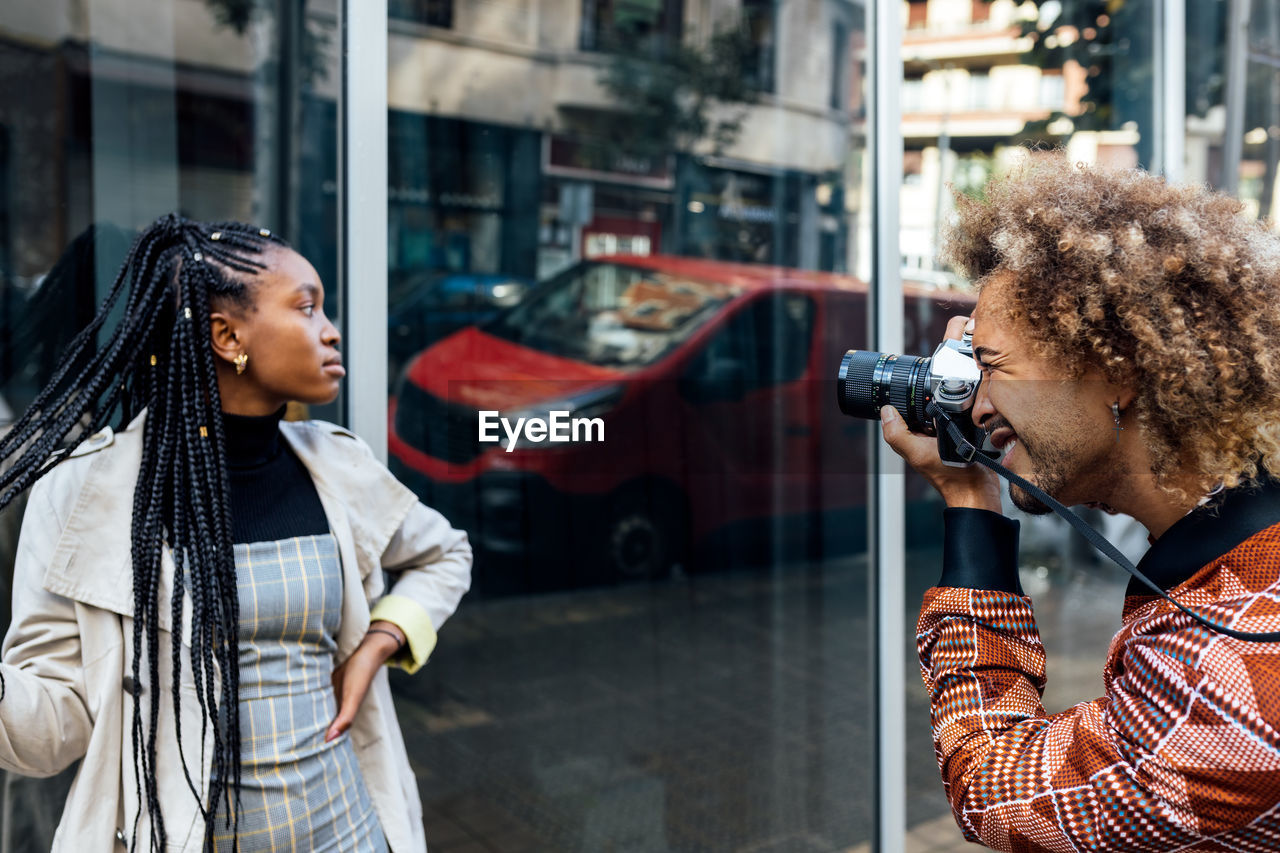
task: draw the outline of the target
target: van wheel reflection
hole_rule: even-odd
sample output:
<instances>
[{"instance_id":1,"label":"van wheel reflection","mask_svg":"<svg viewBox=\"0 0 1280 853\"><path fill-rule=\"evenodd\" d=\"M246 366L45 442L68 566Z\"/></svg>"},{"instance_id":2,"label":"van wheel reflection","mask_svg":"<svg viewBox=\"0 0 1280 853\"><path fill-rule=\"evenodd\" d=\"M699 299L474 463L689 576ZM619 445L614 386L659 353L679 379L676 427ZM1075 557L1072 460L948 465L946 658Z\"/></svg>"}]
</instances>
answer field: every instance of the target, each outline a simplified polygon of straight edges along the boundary
<instances>
[{"instance_id":1,"label":"van wheel reflection","mask_svg":"<svg viewBox=\"0 0 1280 853\"><path fill-rule=\"evenodd\" d=\"M666 495L659 491L634 490L615 498L604 533L603 556L614 577L620 581L653 579L667 577L684 556L685 546L683 513L679 509L683 504L682 500Z\"/></svg>"}]
</instances>

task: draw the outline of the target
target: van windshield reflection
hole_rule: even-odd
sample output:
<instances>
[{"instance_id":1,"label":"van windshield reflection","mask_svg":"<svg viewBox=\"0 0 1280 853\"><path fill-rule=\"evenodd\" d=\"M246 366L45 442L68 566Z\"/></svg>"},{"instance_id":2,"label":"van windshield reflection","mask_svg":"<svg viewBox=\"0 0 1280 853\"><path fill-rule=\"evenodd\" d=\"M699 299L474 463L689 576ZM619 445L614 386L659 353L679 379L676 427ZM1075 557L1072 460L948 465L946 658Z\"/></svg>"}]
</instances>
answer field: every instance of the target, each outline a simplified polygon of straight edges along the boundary
<instances>
[{"instance_id":1,"label":"van windshield reflection","mask_svg":"<svg viewBox=\"0 0 1280 853\"><path fill-rule=\"evenodd\" d=\"M723 283L694 280L680 275L616 263L586 261L549 279L518 305L494 319L484 330L488 333L539 351L600 366L637 368L652 364L694 333L721 306L738 293L737 289Z\"/></svg>"}]
</instances>

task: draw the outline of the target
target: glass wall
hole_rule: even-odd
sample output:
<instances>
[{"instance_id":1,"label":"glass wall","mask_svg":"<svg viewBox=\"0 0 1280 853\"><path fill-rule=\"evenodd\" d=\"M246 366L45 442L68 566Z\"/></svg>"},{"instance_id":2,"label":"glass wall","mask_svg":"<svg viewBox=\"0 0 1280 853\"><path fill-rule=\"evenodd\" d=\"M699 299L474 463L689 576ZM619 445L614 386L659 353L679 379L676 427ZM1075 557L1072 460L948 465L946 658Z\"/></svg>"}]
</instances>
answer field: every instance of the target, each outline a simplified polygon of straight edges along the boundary
<instances>
[{"instance_id":1,"label":"glass wall","mask_svg":"<svg viewBox=\"0 0 1280 853\"><path fill-rule=\"evenodd\" d=\"M330 296L325 305L340 315L337 266L336 99L338 88L337 0L251 4L218 0L184 0L154 5L122 0L6 4L0 15L0 414L8 425L49 378L62 348L93 315L97 301L105 294L137 230L172 210L197 219L249 221L281 233L314 264ZM5 776L0 803L0 850L48 850L72 770L48 782ZM14 548L23 509L19 501L0 516L0 598L7 627ZM311 414L336 420L336 404Z\"/></svg>"},{"instance_id":2,"label":"glass wall","mask_svg":"<svg viewBox=\"0 0 1280 853\"><path fill-rule=\"evenodd\" d=\"M449 14L392 3L389 39L390 465L397 475L469 534L476 553L473 587L423 674L394 681L425 735L412 740L432 847L507 850L845 850L871 839L872 740L866 545L867 423L841 416L833 403L835 371L846 348L865 346L867 245L865 163L866 9L844 0L718 3L533 0L451 4ZM922 340L940 335L951 296L913 291L909 321ZM552 421L554 413L596 424L555 443L548 434L511 438L498 419ZM917 489L912 507L937 511Z\"/></svg>"},{"instance_id":3,"label":"glass wall","mask_svg":"<svg viewBox=\"0 0 1280 853\"><path fill-rule=\"evenodd\" d=\"M1277 164L1280 160L1280 4L1263 0L1222 0L1212 3L1188 4L1186 88L1186 178L1201 181L1237 195L1244 202L1247 215L1276 221Z\"/></svg>"},{"instance_id":4,"label":"glass wall","mask_svg":"<svg viewBox=\"0 0 1280 853\"><path fill-rule=\"evenodd\" d=\"M74 328L91 314L93 294L104 294L135 231L171 210L196 219L238 219L262 224L287 237L316 267L328 289L337 293L336 230L336 0L314 0L303 11L283 2L279 8L214 0L183 0L156 14L142 14L130 0L91 4L58 2L7 9L0 19L0 47L4 52L4 95L0 95L0 266L4 276L6 330L31 322L27 309L57 306L56 317L33 318ZM5 334L4 393L10 409L24 407L45 376L12 334ZM92 258L82 277L64 284L71 307L46 295L46 275L70 246ZM52 357L67 333L41 327L34 336Z\"/></svg>"}]
</instances>

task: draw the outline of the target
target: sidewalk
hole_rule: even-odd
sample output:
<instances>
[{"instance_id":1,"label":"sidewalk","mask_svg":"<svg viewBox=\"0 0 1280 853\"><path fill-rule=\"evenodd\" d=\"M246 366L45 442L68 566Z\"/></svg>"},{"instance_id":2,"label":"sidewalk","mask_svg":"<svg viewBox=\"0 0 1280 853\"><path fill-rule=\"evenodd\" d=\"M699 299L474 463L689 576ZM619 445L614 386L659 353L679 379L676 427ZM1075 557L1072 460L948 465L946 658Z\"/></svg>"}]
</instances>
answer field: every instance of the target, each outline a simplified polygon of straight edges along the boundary
<instances>
[{"instance_id":1,"label":"sidewalk","mask_svg":"<svg viewBox=\"0 0 1280 853\"><path fill-rule=\"evenodd\" d=\"M401 719L426 808L427 837L433 853L553 851L866 851L871 815L870 679L865 557L672 580L656 584L466 604L442 632L435 658L417 677L393 677ZM1099 695L1105 643L1118 625L1124 578L1058 570L1037 572L1033 564L1025 574L1050 652L1050 711ZM968 849L951 819L934 763L927 703L915 674L911 638L903 638L903 665L908 668L908 851L918 853ZM908 625L924 589L937 576L937 552L922 552L908 557Z\"/></svg>"}]
</instances>

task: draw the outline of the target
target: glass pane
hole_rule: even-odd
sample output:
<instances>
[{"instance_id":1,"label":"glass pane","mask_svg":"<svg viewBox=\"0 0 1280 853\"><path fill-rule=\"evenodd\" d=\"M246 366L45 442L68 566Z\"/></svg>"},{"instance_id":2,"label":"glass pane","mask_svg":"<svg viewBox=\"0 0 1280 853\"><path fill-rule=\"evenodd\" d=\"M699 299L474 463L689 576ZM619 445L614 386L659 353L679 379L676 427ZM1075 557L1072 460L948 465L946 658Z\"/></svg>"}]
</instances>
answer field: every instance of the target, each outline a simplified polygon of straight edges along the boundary
<instances>
[{"instance_id":1,"label":"glass pane","mask_svg":"<svg viewBox=\"0 0 1280 853\"><path fill-rule=\"evenodd\" d=\"M336 0L259 4L206 0L155 4L132 0L106 0L92 3L8 3L0 20L0 343L0 423L9 424L47 381L65 345L94 314L137 230L172 210L200 220L241 220L265 226L287 238L316 268L326 289L331 316L341 313L337 267L336 96L338 89ZM0 849L49 849L73 769L49 781L8 776L3 782ZM23 509L21 499L0 515L0 619L8 626L14 547ZM334 421L342 409L335 403L311 413Z\"/></svg>"},{"instance_id":2,"label":"glass pane","mask_svg":"<svg viewBox=\"0 0 1280 853\"><path fill-rule=\"evenodd\" d=\"M966 2L932 1L911 5L912 27L905 32L903 74L909 97L904 103L905 175L901 198L904 277L962 289L968 285L937 260L942 233L953 206L952 190L979 198L989 177L1007 168L1023 145L1063 146L1073 162L1150 166L1154 151L1153 2L1104 3L1073 0ZM1043 703L1051 713L1102 695L1101 673L1111 635L1118 629L1127 576L1104 559L1054 516L1029 517L1008 504L1006 489L1005 511L1022 523L1019 562L1024 590L1035 599L1037 622L1046 646L1049 680ZM929 706L912 642L907 653L908 851L969 850L951 814L934 757ZM939 578L941 553L908 550L908 620L914 625L921 597ZM1136 560L1146 548L1145 532L1134 522L1086 509L1087 519ZM937 338L909 343L913 354L930 355Z\"/></svg>"},{"instance_id":3,"label":"glass pane","mask_svg":"<svg viewBox=\"0 0 1280 853\"><path fill-rule=\"evenodd\" d=\"M718 10L677 1L574 0L568 20L561 7L456 3L449 34L390 21L390 465L425 501L468 532L476 552L473 589L442 634L431 664L414 678L393 678L425 808L430 845L474 843L494 850L847 849L870 838L871 745L865 500L868 422L843 417L833 404L832 381L845 350L865 343L868 227L865 182L865 21L862 4L814 4L811 16L787 16L768 0ZM948 314L931 289L912 299L909 321L922 341L938 336Z\"/></svg>"},{"instance_id":4,"label":"glass pane","mask_svg":"<svg viewBox=\"0 0 1280 853\"><path fill-rule=\"evenodd\" d=\"M1188 5L1186 26L1187 42L1186 82L1187 100L1186 171L1188 180L1203 181L1237 196L1244 204L1245 215L1277 221L1276 195L1277 165L1280 161L1280 4L1272 0L1224 0L1220 2Z\"/></svg>"}]
</instances>

